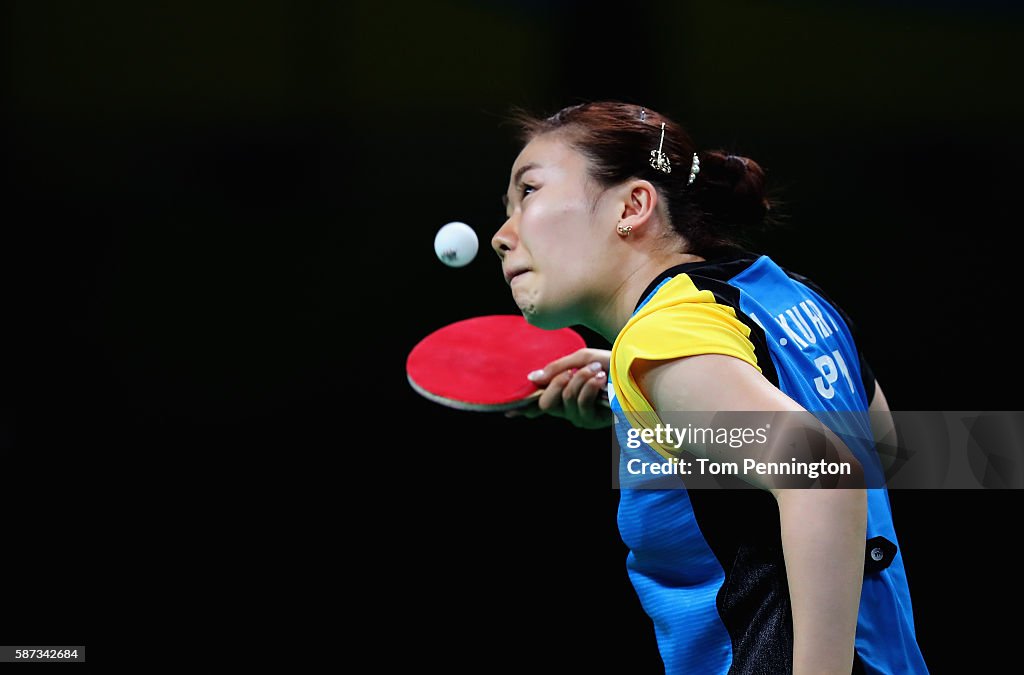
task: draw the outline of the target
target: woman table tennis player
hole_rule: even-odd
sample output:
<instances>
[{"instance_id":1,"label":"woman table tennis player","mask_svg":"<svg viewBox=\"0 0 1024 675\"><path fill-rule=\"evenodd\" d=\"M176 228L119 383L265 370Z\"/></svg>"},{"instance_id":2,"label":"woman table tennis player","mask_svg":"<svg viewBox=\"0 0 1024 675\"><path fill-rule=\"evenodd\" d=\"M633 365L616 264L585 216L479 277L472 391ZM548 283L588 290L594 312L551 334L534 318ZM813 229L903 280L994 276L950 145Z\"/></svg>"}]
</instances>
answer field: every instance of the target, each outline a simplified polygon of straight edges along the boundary
<instances>
[{"instance_id":1,"label":"woman table tennis player","mask_svg":"<svg viewBox=\"0 0 1024 675\"><path fill-rule=\"evenodd\" d=\"M632 423L668 411L808 411L816 416L834 411L888 411L884 397L853 339L848 317L814 284L739 246L750 229L761 226L768 212L763 170L753 160L699 147L679 124L656 112L624 103L598 102L569 107L548 118L518 115L524 145L512 167L506 202L506 220L491 240L516 303L530 323L547 329L582 324L608 339L612 351L583 349L530 374L535 383L546 388L535 411L563 417L584 428L613 425L623 449ZM617 523L628 549L627 571L644 609L652 619L662 660L668 673L927 673L916 641L909 592L885 489L785 489L769 486L762 490L622 489ZM646 443L629 456L665 456ZM594 403L607 387L612 411Z\"/></svg>"}]
</instances>

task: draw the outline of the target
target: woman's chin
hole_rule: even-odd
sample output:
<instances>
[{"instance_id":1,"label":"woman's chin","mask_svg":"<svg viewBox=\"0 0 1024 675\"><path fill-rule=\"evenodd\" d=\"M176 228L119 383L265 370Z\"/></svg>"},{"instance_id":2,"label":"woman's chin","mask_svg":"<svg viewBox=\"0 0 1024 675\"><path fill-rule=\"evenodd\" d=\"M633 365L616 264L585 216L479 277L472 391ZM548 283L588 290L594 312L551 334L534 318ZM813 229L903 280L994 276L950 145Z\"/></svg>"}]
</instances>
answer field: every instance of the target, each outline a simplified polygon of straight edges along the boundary
<instances>
[{"instance_id":1,"label":"woman's chin","mask_svg":"<svg viewBox=\"0 0 1024 675\"><path fill-rule=\"evenodd\" d=\"M566 320L564 315L557 313L545 312L541 310L535 305L525 307L521 307L522 314L529 325L548 330L553 330L563 328L572 324Z\"/></svg>"}]
</instances>

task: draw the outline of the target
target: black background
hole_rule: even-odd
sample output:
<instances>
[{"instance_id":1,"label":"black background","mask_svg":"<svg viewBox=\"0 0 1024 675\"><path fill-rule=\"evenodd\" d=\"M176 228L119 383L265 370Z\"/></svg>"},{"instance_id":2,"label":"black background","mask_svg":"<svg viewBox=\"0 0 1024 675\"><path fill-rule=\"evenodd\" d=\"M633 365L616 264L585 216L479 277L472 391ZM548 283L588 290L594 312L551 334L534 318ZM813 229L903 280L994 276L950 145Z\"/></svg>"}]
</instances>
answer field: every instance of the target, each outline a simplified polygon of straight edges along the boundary
<instances>
[{"instance_id":1,"label":"black background","mask_svg":"<svg viewBox=\"0 0 1024 675\"><path fill-rule=\"evenodd\" d=\"M480 669L493 662L542 667L629 664L639 673L658 670L653 631L629 587L617 532L607 432L582 432L555 420L516 420L448 411L418 398L405 383L404 357L418 338L448 322L480 314L516 312L487 243L504 218L499 199L518 149L502 119L513 104L544 113L584 100L617 98L661 111L685 125L702 148L720 147L754 158L766 169L786 219L758 248L821 284L857 322L871 363L895 410L1018 410L1019 360L1012 328L1024 103L1019 84L1024 15L1007 2L654 2L612 9L581 2L448 1L437 3L107 3L13 2L7 7L7 155L10 180L7 261L15 346L4 396L4 604L0 643L116 644L127 635L217 637L273 653L284 635L326 645L353 639L341 622L355 621L382 665L398 659ZM1007 663L1017 628L993 617L996 609L1021 603L1010 552L1020 497L1013 493L892 493L925 658L938 673L960 654L983 666ZM472 224L486 248L466 269L446 269L431 251L436 228L453 219Z\"/></svg>"}]
</instances>

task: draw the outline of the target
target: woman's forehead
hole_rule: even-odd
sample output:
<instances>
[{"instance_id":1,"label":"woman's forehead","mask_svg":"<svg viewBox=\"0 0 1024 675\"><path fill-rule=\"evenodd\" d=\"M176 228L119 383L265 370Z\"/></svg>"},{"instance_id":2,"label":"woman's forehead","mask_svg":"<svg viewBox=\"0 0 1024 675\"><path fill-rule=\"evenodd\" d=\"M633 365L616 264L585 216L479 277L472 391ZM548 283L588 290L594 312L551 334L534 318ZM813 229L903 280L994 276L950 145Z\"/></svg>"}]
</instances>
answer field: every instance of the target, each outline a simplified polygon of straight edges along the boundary
<instances>
[{"instance_id":1,"label":"woman's forehead","mask_svg":"<svg viewBox=\"0 0 1024 675\"><path fill-rule=\"evenodd\" d=\"M585 167L584 156L563 139L551 134L545 134L534 138L523 148L512 167L513 178L526 167L543 168L558 168L566 171L581 170Z\"/></svg>"}]
</instances>

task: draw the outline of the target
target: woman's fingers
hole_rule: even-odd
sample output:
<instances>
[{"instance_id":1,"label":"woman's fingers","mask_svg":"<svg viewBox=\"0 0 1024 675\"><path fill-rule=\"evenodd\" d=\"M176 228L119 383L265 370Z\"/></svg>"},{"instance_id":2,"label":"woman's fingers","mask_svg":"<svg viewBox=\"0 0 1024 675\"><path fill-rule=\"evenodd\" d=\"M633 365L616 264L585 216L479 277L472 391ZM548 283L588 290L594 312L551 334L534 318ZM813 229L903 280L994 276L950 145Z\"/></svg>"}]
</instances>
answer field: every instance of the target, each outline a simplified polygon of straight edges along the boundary
<instances>
[{"instance_id":1,"label":"woman's fingers","mask_svg":"<svg viewBox=\"0 0 1024 675\"><path fill-rule=\"evenodd\" d=\"M610 408L606 405L602 405L603 395L607 389L608 381L606 372L600 371L587 381L583 386L577 398L577 404L579 412L579 420L574 424L586 428L596 428L608 426L612 423L613 417Z\"/></svg>"},{"instance_id":2,"label":"woman's fingers","mask_svg":"<svg viewBox=\"0 0 1024 675\"><path fill-rule=\"evenodd\" d=\"M607 350L584 348L548 364L542 369L530 373L530 380L544 391L530 407L505 414L506 416L534 418L544 414L565 418L577 426L591 428L607 426L611 421L610 411L599 403L599 399L607 386L607 372L611 353Z\"/></svg>"},{"instance_id":3,"label":"woman's fingers","mask_svg":"<svg viewBox=\"0 0 1024 675\"><path fill-rule=\"evenodd\" d=\"M588 422L597 420L605 413L605 408L599 404L599 400L607 386L607 376L604 371L600 371L584 383L578 396L577 397L578 407L584 420Z\"/></svg>"},{"instance_id":4,"label":"woman's fingers","mask_svg":"<svg viewBox=\"0 0 1024 675\"><path fill-rule=\"evenodd\" d=\"M602 391L607 385L607 376L600 362L593 362L582 368L563 372L553 377L550 383L537 401L537 413L551 415L567 419L576 425L585 427L602 426L607 423L608 416L605 408L600 405L598 399Z\"/></svg>"},{"instance_id":5,"label":"woman's fingers","mask_svg":"<svg viewBox=\"0 0 1024 675\"><path fill-rule=\"evenodd\" d=\"M604 372L601 362L595 361L576 371L562 391L563 405L568 415L579 411L581 402L580 397L582 391L585 385L600 374Z\"/></svg>"},{"instance_id":6,"label":"woman's fingers","mask_svg":"<svg viewBox=\"0 0 1024 675\"><path fill-rule=\"evenodd\" d=\"M542 368L532 372L527 376L532 382L541 387L547 387L553 378L567 370L576 370L585 367L594 362L598 362L606 372L609 366L610 351L590 348L583 348L549 363Z\"/></svg>"},{"instance_id":7,"label":"woman's fingers","mask_svg":"<svg viewBox=\"0 0 1024 675\"><path fill-rule=\"evenodd\" d=\"M543 412L551 414L557 414L563 406L563 391L573 377L574 371L567 370L553 376L541 395L537 402L538 408Z\"/></svg>"}]
</instances>

